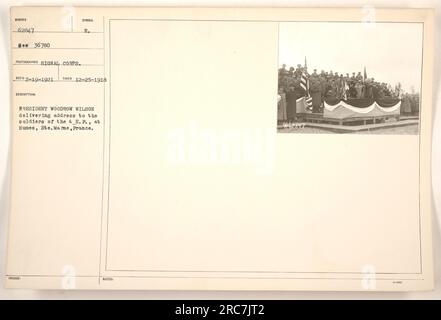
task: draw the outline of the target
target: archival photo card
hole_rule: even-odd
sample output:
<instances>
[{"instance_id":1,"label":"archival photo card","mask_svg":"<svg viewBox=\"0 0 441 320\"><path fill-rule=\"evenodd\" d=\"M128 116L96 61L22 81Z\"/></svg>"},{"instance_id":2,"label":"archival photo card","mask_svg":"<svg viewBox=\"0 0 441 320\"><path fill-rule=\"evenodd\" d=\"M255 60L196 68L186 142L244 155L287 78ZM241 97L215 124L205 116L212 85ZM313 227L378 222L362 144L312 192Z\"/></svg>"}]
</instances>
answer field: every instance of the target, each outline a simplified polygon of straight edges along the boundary
<instances>
[{"instance_id":1,"label":"archival photo card","mask_svg":"<svg viewBox=\"0 0 441 320\"><path fill-rule=\"evenodd\" d=\"M371 22L364 22L365 8L181 8L119 7L12 7L11 12L11 182L7 264L4 281L7 288L116 290L417 291L433 289L431 160L432 90L434 22L432 9L378 9L371 11Z\"/></svg>"}]
</instances>

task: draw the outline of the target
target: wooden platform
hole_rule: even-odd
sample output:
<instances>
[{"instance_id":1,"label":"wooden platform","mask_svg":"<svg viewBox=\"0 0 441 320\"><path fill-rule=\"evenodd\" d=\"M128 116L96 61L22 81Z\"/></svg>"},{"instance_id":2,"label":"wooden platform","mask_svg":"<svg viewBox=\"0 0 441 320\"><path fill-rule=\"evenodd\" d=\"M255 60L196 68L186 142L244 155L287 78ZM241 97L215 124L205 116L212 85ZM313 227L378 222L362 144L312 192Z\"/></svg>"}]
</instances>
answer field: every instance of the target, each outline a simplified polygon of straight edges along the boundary
<instances>
[{"instance_id":1,"label":"wooden platform","mask_svg":"<svg viewBox=\"0 0 441 320\"><path fill-rule=\"evenodd\" d=\"M393 119L400 122L401 116L399 115L389 115L379 116L371 117L373 116L356 117L352 117L340 119L324 117L322 113L305 113L298 116L305 122L310 123L325 123L343 125L357 125L362 125L382 123L390 119Z\"/></svg>"},{"instance_id":2,"label":"wooden platform","mask_svg":"<svg viewBox=\"0 0 441 320\"><path fill-rule=\"evenodd\" d=\"M368 131L372 131L376 129L398 127L402 126L418 124L420 120L400 120L400 121L381 123L370 124L362 125L349 125L351 126L346 125L319 123L305 123L305 127L312 127L324 129L336 132L347 132Z\"/></svg>"},{"instance_id":3,"label":"wooden platform","mask_svg":"<svg viewBox=\"0 0 441 320\"><path fill-rule=\"evenodd\" d=\"M301 122L294 123L294 126L299 127L305 127L318 128L335 132L346 132L369 131L382 128L389 128L419 124L419 116L402 116L372 117L341 119L334 119L324 118L322 114L302 114L301 117L303 121ZM288 129L282 125L278 125L278 129ZM389 118L395 118L391 121L386 121L391 119Z\"/></svg>"}]
</instances>

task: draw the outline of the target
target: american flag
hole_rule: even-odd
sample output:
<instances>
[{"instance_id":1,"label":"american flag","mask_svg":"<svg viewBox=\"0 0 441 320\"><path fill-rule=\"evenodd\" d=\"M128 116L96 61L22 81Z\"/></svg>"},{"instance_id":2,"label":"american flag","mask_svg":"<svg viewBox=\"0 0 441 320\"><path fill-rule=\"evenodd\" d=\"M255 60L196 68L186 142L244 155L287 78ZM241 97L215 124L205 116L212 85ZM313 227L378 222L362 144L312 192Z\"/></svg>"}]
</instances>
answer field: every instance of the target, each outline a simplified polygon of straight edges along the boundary
<instances>
[{"instance_id":1,"label":"american flag","mask_svg":"<svg viewBox=\"0 0 441 320\"><path fill-rule=\"evenodd\" d=\"M308 110L312 110L312 98L309 93L309 82L307 78L307 76L305 72L302 72L300 83L301 87L306 91L306 107Z\"/></svg>"},{"instance_id":2,"label":"american flag","mask_svg":"<svg viewBox=\"0 0 441 320\"><path fill-rule=\"evenodd\" d=\"M300 80L300 84L302 88L306 91L308 91L308 80L305 72L302 72L301 78Z\"/></svg>"},{"instance_id":3,"label":"american flag","mask_svg":"<svg viewBox=\"0 0 441 320\"><path fill-rule=\"evenodd\" d=\"M306 98L306 107L307 109L312 111L312 97L308 95Z\"/></svg>"}]
</instances>

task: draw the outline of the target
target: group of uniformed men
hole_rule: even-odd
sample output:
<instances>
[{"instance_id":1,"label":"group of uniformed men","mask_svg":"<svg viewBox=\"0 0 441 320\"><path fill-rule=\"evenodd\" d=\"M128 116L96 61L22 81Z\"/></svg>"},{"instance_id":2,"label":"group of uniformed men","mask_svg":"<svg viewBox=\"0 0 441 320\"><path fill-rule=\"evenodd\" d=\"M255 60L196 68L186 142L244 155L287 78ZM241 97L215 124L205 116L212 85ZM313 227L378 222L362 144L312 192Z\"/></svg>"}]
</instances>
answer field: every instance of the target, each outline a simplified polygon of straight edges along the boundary
<instances>
[{"instance_id":1,"label":"group of uniformed men","mask_svg":"<svg viewBox=\"0 0 441 320\"><path fill-rule=\"evenodd\" d=\"M297 99L306 95L306 91L301 84L302 73L306 77L309 83L308 87L310 95L312 99L312 112L320 112L322 109L323 101L329 99L356 99L354 98L380 99L387 97L397 96L396 92L389 84L377 82L374 78L365 78L359 71L357 75L354 71L351 76L347 73L344 75L334 71L326 72L323 69L319 74L315 68L313 73L309 74L306 67L303 67L299 64L297 68L291 67L287 69L284 63L278 72L279 88L279 94L285 101L288 113L293 109L295 114L295 104ZM287 114L287 118L293 118L294 114Z\"/></svg>"}]
</instances>

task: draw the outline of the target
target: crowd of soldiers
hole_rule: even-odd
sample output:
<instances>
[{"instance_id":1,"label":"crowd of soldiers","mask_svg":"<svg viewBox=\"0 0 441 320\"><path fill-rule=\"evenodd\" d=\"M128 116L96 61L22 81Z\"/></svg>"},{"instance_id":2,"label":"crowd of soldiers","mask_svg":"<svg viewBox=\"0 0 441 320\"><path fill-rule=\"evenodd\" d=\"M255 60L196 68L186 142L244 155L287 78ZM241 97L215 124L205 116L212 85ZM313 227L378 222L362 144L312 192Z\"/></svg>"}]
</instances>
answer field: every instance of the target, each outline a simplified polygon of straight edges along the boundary
<instances>
[{"instance_id":1,"label":"crowd of soldiers","mask_svg":"<svg viewBox=\"0 0 441 320\"><path fill-rule=\"evenodd\" d=\"M400 91L383 82L378 82L373 78L368 78L360 72L344 75L340 73L331 71L325 72L323 69L319 74L315 68L312 74L309 74L306 67L303 67L299 64L297 68L291 67L287 69L285 63L279 70L278 74L279 86L279 95L284 99L287 106L287 113L294 108L295 113L295 104L297 99L306 95L305 87L301 85L302 75L307 79L309 95L312 99L312 112L321 112L324 100L333 99L373 99L377 100L387 97L398 97ZM293 115L288 114L287 117L292 119Z\"/></svg>"}]
</instances>

